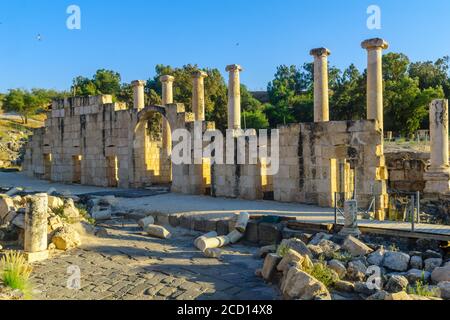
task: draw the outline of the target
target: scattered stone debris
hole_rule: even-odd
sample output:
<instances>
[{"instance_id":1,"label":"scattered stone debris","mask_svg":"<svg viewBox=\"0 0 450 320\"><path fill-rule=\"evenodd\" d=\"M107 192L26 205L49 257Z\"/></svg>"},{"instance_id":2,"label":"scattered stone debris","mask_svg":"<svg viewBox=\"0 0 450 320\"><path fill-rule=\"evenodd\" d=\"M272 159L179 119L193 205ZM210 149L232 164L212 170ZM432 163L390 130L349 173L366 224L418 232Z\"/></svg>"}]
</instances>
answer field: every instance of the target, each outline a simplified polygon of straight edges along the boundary
<instances>
[{"instance_id":1,"label":"scattered stone debris","mask_svg":"<svg viewBox=\"0 0 450 320\"><path fill-rule=\"evenodd\" d=\"M338 235L335 236L321 232L313 235L309 244L295 238L282 240L275 253L272 247L262 247L256 257L264 258L263 268L254 273L269 283L278 285L284 299L317 300L341 299L394 300L430 300L449 299L450 279L450 262L444 262L444 252L439 250L410 251L405 253L392 246L392 250L386 250L384 245L371 243L367 244L363 241L352 236L343 237ZM379 272L379 281L374 281L374 270Z\"/></svg>"}]
</instances>

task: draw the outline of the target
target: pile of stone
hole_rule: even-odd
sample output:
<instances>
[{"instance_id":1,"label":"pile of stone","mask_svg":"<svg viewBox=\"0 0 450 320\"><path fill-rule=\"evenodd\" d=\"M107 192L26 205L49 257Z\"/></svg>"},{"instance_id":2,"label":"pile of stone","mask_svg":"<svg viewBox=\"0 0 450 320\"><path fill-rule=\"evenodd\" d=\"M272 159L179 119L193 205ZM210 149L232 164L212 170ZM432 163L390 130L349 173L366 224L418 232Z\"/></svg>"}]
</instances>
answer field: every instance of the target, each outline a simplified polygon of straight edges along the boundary
<instances>
[{"instance_id":1,"label":"pile of stone","mask_svg":"<svg viewBox=\"0 0 450 320\"><path fill-rule=\"evenodd\" d=\"M259 256L265 258L263 268L255 272L267 282L279 285L282 294L285 299L316 300L327 300L335 298L378 300L421 300L450 299L450 261L448 255L445 259L443 252L428 250L423 252L413 251L407 253L399 251L395 248L387 249L379 245L369 245L350 235L345 238L324 233L318 233L311 237L307 243L297 238L283 240L280 246L268 246L260 249ZM310 271L317 269L319 263L326 272L316 273ZM327 281L328 287L321 281L320 277ZM421 290L417 290L419 284Z\"/></svg>"},{"instance_id":2,"label":"pile of stone","mask_svg":"<svg viewBox=\"0 0 450 320\"><path fill-rule=\"evenodd\" d=\"M0 138L0 168L7 168L13 166L19 166L23 161L25 150L24 146L27 141L27 136L30 132L25 132L12 130L7 133L8 136L4 138L5 139Z\"/></svg>"},{"instance_id":3,"label":"pile of stone","mask_svg":"<svg viewBox=\"0 0 450 320\"><path fill-rule=\"evenodd\" d=\"M236 243L240 241L244 236L250 217L249 213L245 212L239 213L239 215L236 223L233 230L227 235L223 236L218 236L218 233L215 231L210 232L194 240L194 245L208 257L213 258L219 258L222 256L222 252L221 248L227 245Z\"/></svg>"},{"instance_id":4,"label":"pile of stone","mask_svg":"<svg viewBox=\"0 0 450 320\"><path fill-rule=\"evenodd\" d=\"M76 196L66 195L62 197L56 196L54 190L50 190L46 193L36 195L23 193L19 188L10 189L6 194L0 194L0 241L18 241L19 244L24 244L26 240L25 234L25 230L27 226L26 218L27 212L31 211L30 207L36 197L41 196L45 198L40 209L45 210L44 224L47 220L47 237L48 241L47 245L48 249L68 250L77 247L81 244L80 232L88 228L87 217L80 214L80 210L76 206L74 199L79 200Z\"/></svg>"}]
</instances>

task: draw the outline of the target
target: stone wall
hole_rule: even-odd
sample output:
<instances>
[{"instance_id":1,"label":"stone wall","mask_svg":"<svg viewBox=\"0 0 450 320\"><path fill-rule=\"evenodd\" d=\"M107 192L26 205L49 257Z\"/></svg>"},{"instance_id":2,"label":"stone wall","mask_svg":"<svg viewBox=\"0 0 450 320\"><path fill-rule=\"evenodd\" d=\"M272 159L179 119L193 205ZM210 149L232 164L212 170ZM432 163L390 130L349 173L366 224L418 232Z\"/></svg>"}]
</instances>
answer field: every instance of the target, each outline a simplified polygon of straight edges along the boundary
<instances>
[{"instance_id":1,"label":"stone wall","mask_svg":"<svg viewBox=\"0 0 450 320\"><path fill-rule=\"evenodd\" d=\"M430 154L421 152L388 152L386 155L386 163L389 174L388 187L392 190L403 192L414 192L419 191L423 193L425 186L424 174L426 170L427 164L429 162Z\"/></svg>"},{"instance_id":2,"label":"stone wall","mask_svg":"<svg viewBox=\"0 0 450 320\"><path fill-rule=\"evenodd\" d=\"M112 97L107 95L89 97L77 97L54 101L45 124L45 128L36 129L26 148L23 170L29 175L58 182L75 183L98 186L141 187L157 183L171 183L171 162L160 142L150 139L148 131L148 120L151 114L156 112L165 116L173 128L184 127L187 120L183 105L172 104L166 107L150 107L142 110L134 109L128 109L124 104L112 103Z\"/></svg>"}]
</instances>

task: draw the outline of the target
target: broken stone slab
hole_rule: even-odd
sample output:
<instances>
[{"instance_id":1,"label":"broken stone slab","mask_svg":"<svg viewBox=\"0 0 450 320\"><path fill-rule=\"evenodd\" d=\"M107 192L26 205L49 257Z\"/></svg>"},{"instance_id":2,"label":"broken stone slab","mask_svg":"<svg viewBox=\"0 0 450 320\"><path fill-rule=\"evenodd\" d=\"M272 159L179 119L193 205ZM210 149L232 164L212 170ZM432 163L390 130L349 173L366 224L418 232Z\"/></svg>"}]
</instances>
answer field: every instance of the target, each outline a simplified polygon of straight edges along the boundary
<instances>
[{"instance_id":1,"label":"broken stone slab","mask_svg":"<svg viewBox=\"0 0 450 320\"><path fill-rule=\"evenodd\" d=\"M64 226L58 229L55 233L52 239L52 243L55 244L56 248L60 250L66 251L77 247L81 245L81 239L79 234L75 229L68 225L64 225Z\"/></svg>"},{"instance_id":2,"label":"broken stone slab","mask_svg":"<svg viewBox=\"0 0 450 320\"><path fill-rule=\"evenodd\" d=\"M265 258L267 254L271 253L275 253L277 250L277 246L275 245L270 245L268 246L264 246L260 248L256 254L256 257L259 258Z\"/></svg>"},{"instance_id":3,"label":"broken stone slab","mask_svg":"<svg viewBox=\"0 0 450 320\"><path fill-rule=\"evenodd\" d=\"M322 248L323 247L317 246L319 245L314 245L308 244L307 247L310 251L312 254L314 258L319 258L324 252Z\"/></svg>"},{"instance_id":4,"label":"broken stone slab","mask_svg":"<svg viewBox=\"0 0 450 320\"><path fill-rule=\"evenodd\" d=\"M153 216L149 216L147 217L142 219L138 221L138 224L143 230L147 225L151 225L155 224L155 220Z\"/></svg>"},{"instance_id":5,"label":"broken stone slab","mask_svg":"<svg viewBox=\"0 0 450 320\"><path fill-rule=\"evenodd\" d=\"M11 220L11 224L21 229L25 229L25 214L18 214Z\"/></svg>"},{"instance_id":6,"label":"broken stone slab","mask_svg":"<svg viewBox=\"0 0 450 320\"><path fill-rule=\"evenodd\" d=\"M235 229L242 234L246 234L245 233L250 217L249 213L245 212L241 212L238 217L238 219L235 226Z\"/></svg>"},{"instance_id":7,"label":"broken stone slab","mask_svg":"<svg viewBox=\"0 0 450 320\"><path fill-rule=\"evenodd\" d=\"M359 281L358 281L354 283L354 291L358 293L362 294L366 296L370 296L374 294L377 290L373 288L370 288L367 282Z\"/></svg>"},{"instance_id":8,"label":"broken stone slab","mask_svg":"<svg viewBox=\"0 0 450 320\"><path fill-rule=\"evenodd\" d=\"M119 202L119 201L115 196L111 195L109 196L104 196L99 199L99 204L101 205L112 206L116 206Z\"/></svg>"},{"instance_id":9,"label":"broken stone slab","mask_svg":"<svg viewBox=\"0 0 450 320\"><path fill-rule=\"evenodd\" d=\"M423 267L423 260L421 256L414 255L416 256L412 256L410 262L410 267L413 269L417 269L421 270Z\"/></svg>"},{"instance_id":10,"label":"broken stone slab","mask_svg":"<svg viewBox=\"0 0 450 320\"><path fill-rule=\"evenodd\" d=\"M64 217L68 218L69 219L75 220L80 218L79 210L77 209L73 200L74 199L68 198L70 199L66 199L66 201L64 205L63 213Z\"/></svg>"},{"instance_id":11,"label":"broken stone slab","mask_svg":"<svg viewBox=\"0 0 450 320\"><path fill-rule=\"evenodd\" d=\"M327 259L329 259L333 257L335 252L339 251L341 248L339 245L330 240L322 239L319 243L318 245L322 250L323 253Z\"/></svg>"},{"instance_id":12,"label":"broken stone slab","mask_svg":"<svg viewBox=\"0 0 450 320\"><path fill-rule=\"evenodd\" d=\"M437 258L438 258L442 259L443 257L441 253L435 251L428 249L430 250L428 250L422 255L424 259Z\"/></svg>"},{"instance_id":13,"label":"broken stone slab","mask_svg":"<svg viewBox=\"0 0 450 320\"><path fill-rule=\"evenodd\" d=\"M399 301L410 300L414 300L413 298L404 291L401 291L397 293L392 293L387 295L385 298L385 300L392 300Z\"/></svg>"},{"instance_id":14,"label":"broken stone slab","mask_svg":"<svg viewBox=\"0 0 450 320\"><path fill-rule=\"evenodd\" d=\"M217 232L213 231L212 231L208 233L199 237L194 240L194 246L198 248L199 250L199 246L198 244L200 240L202 240L216 237L218 236Z\"/></svg>"},{"instance_id":15,"label":"broken stone slab","mask_svg":"<svg viewBox=\"0 0 450 320\"><path fill-rule=\"evenodd\" d=\"M165 228L163 226L153 225L149 225L145 226L144 230L148 235L159 238L164 239L170 238L171 237L171 233Z\"/></svg>"},{"instance_id":16,"label":"broken stone slab","mask_svg":"<svg viewBox=\"0 0 450 320\"><path fill-rule=\"evenodd\" d=\"M292 249L304 256L306 255L310 257L311 258L314 256L308 247L303 241L299 239L294 238L292 239L284 239L281 243L279 247L279 249L284 247L290 249Z\"/></svg>"},{"instance_id":17,"label":"broken stone slab","mask_svg":"<svg viewBox=\"0 0 450 320\"><path fill-rule=\"evenodd\" d=\"M403 272L408 270L409 263L410 261L410 257L408 254L401 252L391 251L387 251L384 258L383 265L385 267L392 270L397 271Z\"/></svg>"},{"instance_id":18,"label":"broken stone slab","mask_svg":"<svg viewBox=\"0 0 450 320\"><path fill-rule=\"evenodd\" d=\"M235 243L236 243L242 239L244 235L236 229L227 235L227 236L230 240L230 243L234 244Z\"/></svg>"},{"instance_id":19,"label":"broken stone slab","mask_svg":"<svg viewBox=\"0 0 450 320\"><path fill-rule=\"evenodd\" d=\"M301 265L303 262L305 258L300 254L296 251L292 249L289 249L287 253L285 254L280 262L277 266L277 270L281 272L285 272L289 269L291 264L294 266Z\"/></svg>"},{"instance_id":20,"label":"broken stone slab","mask_svg":"<svg viewBox=\"0 0 450 320\"><path fill-rule=\"evenodd\" d=\"M438 283L438 287L440 291L440 295L442 299L446 299L449 300L450 298L450 281L445 281Z\"/></svg>"},{"instance_id":21,"label":"broken stone slab","mask_svg":"<svg viewBox=\"0 0 450 320\"><path fill-rule=\"evenodd\" d=\"M388 292L392 293L396 293L401 291L405 291L407 289L409 282L407 278L403 276L398 275L394 275L389 278L389 279L386 284L384 289Z\"/></svg>"},{"instance_id":22,"label":"broken stone slab","mask_svg":"<svg viewBox=\"0 0 450 320\"><path fill-rule=\"evenodd\" d=\"M200 251L204 251L209 248L219 248L227 245L230 243L230 239L226 236L219 236L217 237L200 239L197 243Z\"/></svg>"},{"instance_id":23,"label":"broken stone slab","mask_svg":"<svg viewBox=\"0 0 450 320\"><path fill-rule=\"evenodd\" d=\"M359 260L356 260L349 262L347 269L347 276L350 280L357 281L364 281L367 271L367 267Z\"/></svg>"},{"instance_id":24,"label":"broken stone slab","mask_svg":"<svg viewBox=\"0 0 450 320\"><path fill-rule=\"evenodd\" d=\"M352 256L356 257L360 256L364 256L372 252L373 252L373 250L361 241L351 235L346 237L341 248L349 252Z\"/></svg>"},{"instance_id":25,"label":"broken stone slab","mask_svg":"<svg viewBox=\"0 0 450 320\"><path fill-rule=\"evenodd\" d=\"M339 291L351 293L352 292L355 290L355 285L351 282L340 280L334 284L335 289Z\"/></svg>"},{"instance_id":26,"label":"broken stone slab","mask_svg":"<svg viewBox=\"0 0 450 320\"><path fill-rule=\"evenodd\" d=\"M385 252L385 251L384 247L381 247L381 248L374 252L368 255L367 262L371 265L381 266L384 258Z\"/></svg>"},{"instance_id":27,"label":"broken stone slab","mask_svg":"<svg viewBox=\"0 0 450 320\"><path fill-rule=\"evenodd\" d=\"M262 270L262 275L263 279L269 282L271 281L273 277L276 270L277 265L279 264L282 258L282 257L276 254L268 254L265 259L264 262Z\"/></svg>"},{"instance_id":28,"label":"broken stone slab","mask_svg":"<svg viewBox=\"0 0 450 320\"><path fill-rule=\"evenodd\" d=\"M48 205L51 210L53 210L58 209L64 206L64 202L61 198L54 196L48 196Z\"/></svg>"},{"instance_id":29,"label":"broken stone slab","mask_svg":"<svg viewBox=\"0 0 450 320\"><path fill-rule=\"evenodd\" d=\"M423 281L427 282L430 280L431 274L432 273L422 270L416 269L412 269L407 272L406 277L408 279L409 283L414 285L417 281Z\"/></svg>"},{"instance_id":30,"label":"broken stone slab","mask_svg":"<svg viewBox=\"0 0 450 320\"><path fill-rule=\"evenodd\" d=\"M450 281L450 265L445 265L447 266L435 268L432 273L431 276L433 283L438 283L443 282Z\"/></svg>"},{"instance_id":31,"label":"broken stone slab","mask_svg":"<svg viewBox=\"0 0 450 320\"><path fill-rule=\"evenodd\" d=\"M296 267L291 267L287 273L286 279L283 283L281 290L284 298L288 300L296 299L303 300L331 300L331 296L328 290L325 285L318 280L312 276Z\"/></svg>"},{"instance_id":32,"label":"broken stone slab","mask_svg":"<svg viewBox=\"0 0 450 320\"><path fill-rule=\"evenodd\" d=\"M2 195L0 197L0 221L4 219L9 212L15 210L14 202L13 199L8 196Z\"/></svg>"},{"instance_id":33,"label":"broken stone slab","mask_svg":"<svg viewBox=\"0 0 450 320\"><path fill-rule=\"evenodd\" d=\"M381 301L386 300L386 299L389 294L389 293L383 290L380 290L375 293L367 298L366 300L379 301Z\"/></svg>"},{"instance_id":34,"label":"broken stone slab","mask_svg":"<svg viewBox=\"0 0 450 320\"><path fill-rule=\"evenodd\" d=\"M443 262L442 258L429 258L424 261L424 270L430 272L431 272L436 268L441 266Z\"/></svg>"},{"instance_id":35,"label":"broken stone slab","mask_svg":"<svg viewBox=\"0 0 450 320\"><path fill-rule=\"evenodd\" d=\"M330 240L332 237L332 235L325 233L321 232L316 234L312 237L312 238L308 244L313 245L318 245L320 241L325 239L326 240Z\"/></svg>"},{"instance_id":36,"label":"broken stone slab","mask_svg":"<svg viewBox=\"0 0 450 320\"><path fill-rule=\"evenodd\" d=\"M338 260L334 259L332 260L330 260L327 264L330 269L335 271L338 275L340 279L341 279L345 278L347 271L347 270L344 264Z\"/></svg>"}]
</instances>

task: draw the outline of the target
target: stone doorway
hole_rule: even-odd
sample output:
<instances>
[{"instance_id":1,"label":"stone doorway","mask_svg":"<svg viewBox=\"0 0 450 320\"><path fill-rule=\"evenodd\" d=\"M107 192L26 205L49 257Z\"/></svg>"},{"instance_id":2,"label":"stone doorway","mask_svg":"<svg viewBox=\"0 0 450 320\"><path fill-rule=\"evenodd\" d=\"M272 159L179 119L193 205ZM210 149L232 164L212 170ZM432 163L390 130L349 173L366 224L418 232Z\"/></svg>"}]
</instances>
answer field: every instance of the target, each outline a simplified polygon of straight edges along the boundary
<instances>
[{"instance_id":1,"label":"stone doorway","mask_svg":"<svg viewBox=\"0 0 450 320\"><path fill-rule=\"evenodd\" d=\"M74 155L76 156L72 156L72 166L73 170L72 183L77 184L81 184L82 168L81 164L82 160L82 156L80 155Z\"/></svg>"},{"instance_id":2,"label":"stone doorway","mask_svg":"<svg viewBox=\"0 0 450 320\"><path fill-rule=\"evenodd\" d=\"M52 159L52 155L50 154L45 154L43 155L44 167L44 174L43 179L47 180L51 180L51 175Z\"/></svg>"},{"instance_id":3,"label":"stone doorway","mask_svg":"<svg viewBox=\"0 0 450 320\"><path fill-rule=\"evenodd\" d=\"M118 187L119 183L118 170L119 166L118 165L118 158L115 156L110 156L106 157L106 174L108 182L108 187Z\"/></svg>"}]
</instances>

